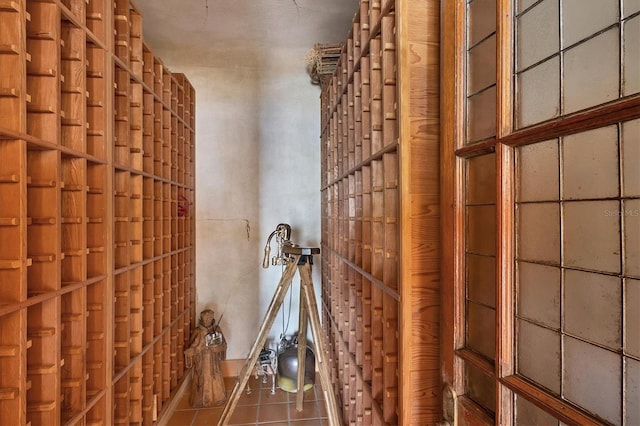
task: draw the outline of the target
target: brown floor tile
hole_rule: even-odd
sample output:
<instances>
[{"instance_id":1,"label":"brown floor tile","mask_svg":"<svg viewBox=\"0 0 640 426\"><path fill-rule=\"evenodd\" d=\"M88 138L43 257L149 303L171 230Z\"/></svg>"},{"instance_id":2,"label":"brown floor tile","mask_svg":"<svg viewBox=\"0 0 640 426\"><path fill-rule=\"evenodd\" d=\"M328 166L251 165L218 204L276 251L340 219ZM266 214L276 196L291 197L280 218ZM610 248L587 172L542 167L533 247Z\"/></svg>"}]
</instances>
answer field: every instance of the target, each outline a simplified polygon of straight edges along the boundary
<instances>
[{"instance_id":1,"label":"brown floor tile","mask_svg":"<svg viewBox=\"0 0 640 426\"><path fill-rule=\"evenodd\" d=\"M288 409L288 402L283 404L261 404L258 411L258 422L265 422L288 421L289 416Z\"/></svg>"},{"instance_id":2,"label":"brown floor tile","mask_svg":"<svg viewBox=\"0 0 640 426\"><path fill-rule=\"evenodd\" d=\"M318 384L317 383L314 387L316 398L318 400L325 400L324 393L322 386Z\"/></svg>"},{"instance_id":3,"label":"brown floor tile","mask_svg":"<svg viewBox=\"0 0 640 426\"><path fill-rule=\"evenodd\" d=\"M310 389L304 392L304 401L314 401L318 399L316 391L315 386ZM296 394L292 394L293 398L292 400L295 400Z\"/></svg>"},{"instance_id":4,"label":"brown floor tile","mask_svg":"<svg viewBox=\"0 0 640 426\"><path fill-rule=\"evenodd\" d=\"M303 401L303 410L299 412L296 408L296 403L294 402L289 403L289 416L290 420L315 419L320 418L319 414L318 405L316 401Z\"/></svg>"},{"instance_id":5,"label":"brown floor tile","mask_svg":"<svg viewBox=\"0 0 640 426\"><path fill-rule=\"evenodd\" d=\"M181 410L192 409L192 408L189 401L190 397L190 392L188 391L189 392L185 392L183 396L176 406L175 409L177 410Z\"/></svg>"},{"instance_id":6,"label":"brown floor tile","mask_svg":"<svg viewBox=\"0 0 640 426\"><path fill-rule=\"evenodd\" d=\"M252 405L256 405L260 403L260 389L253 389L249 395L244 391L240 394L237 405L239 406ZM227 399L231 397L231 392L228 393Z\"/></svg>"},{"instance_id":7,"label":"brown floor tile","mask_svg":"<svg viewBox=\"0 0 640 426\"><path fill-rule=\"evenodd\" d=\"M254 425L277 426L328 426L321 385L316 384L312 390L305 392L303 412L296 412L296 393L289 393L277 388L274 396L270 392L272 383L262 384L260 378L256 379L252 376L249 381L253 393L248 395L243 391L229 422L230 425ZM175 410L170 416L166 426L195 426L216 425L224 409L224 406L196 409L191 407L189 403L190 390L187 390L176 406ZM229 398L237 378L225 378L225 384L228 390L227 398Z\"/></svg>"},{"instance_id":8,"label":"brown floor tile","mask_svg":"<svg viewBox=\"0 0 640 426\"><path fill-rule=\"evenodd\" d=\"M220 407L202 409L198 410L193 426L207 426L216 425L220 418L223 412L224 406Z\"/></svg>"},{"instance_id":9,"label":"brown floor tile","mask_svg":"<svg viewBox=\"0 0 640 426\"><path fill-rule=\"evenodd\" d=\"M258 406L256 405L251 405L247 406L236 406L229 420L229 424L255 424L257 418Z\"/></svg>"},{"instance_id":10,"label":"brown floor tile","mask_svg":"<svg viewBox=\"0 0 640 426\"><path fill-rule=\"evenodd\" d=\"M261 391L261 397L260 404L286 403L290 401L290 394L286 392L280 389L276 389L276 394L271 394L271 388L262 388ZM291 394L293 395L295 399L295 394Z\"/></svg>"},{"instance_id":11,"label":"brown floor tile","mask_svg":"<svg viewBox=\"0 0 640 426\"><path fill-rule=\"evenodd\" d=\"M174 412L170 418L168 422L168 426L191 426L195 417L197 410L180 410Z\"/></svg>"},{"instance_id":12,"label":"brown floor tile","mask_svg":"<svg viewBox=\"0 0 640 426\"><path fill-rule=\"evenodd\" d=\"M303 420L293 421L289 424L292 426L322 426L329 423L324 422L320 419L313 419L311 420Z\"/></svg>"},{"instance_id":13,"label":"brown floor tile","mask_svg":"<svg viewBox=\"0 0 640 426\"><path fill-rule=\"evenodd\" d=\"M324 401L318 401L318 405L320 417L327 417L328 415L328 413L326 407L326 402Z\"/></svg>"}]
</instances>

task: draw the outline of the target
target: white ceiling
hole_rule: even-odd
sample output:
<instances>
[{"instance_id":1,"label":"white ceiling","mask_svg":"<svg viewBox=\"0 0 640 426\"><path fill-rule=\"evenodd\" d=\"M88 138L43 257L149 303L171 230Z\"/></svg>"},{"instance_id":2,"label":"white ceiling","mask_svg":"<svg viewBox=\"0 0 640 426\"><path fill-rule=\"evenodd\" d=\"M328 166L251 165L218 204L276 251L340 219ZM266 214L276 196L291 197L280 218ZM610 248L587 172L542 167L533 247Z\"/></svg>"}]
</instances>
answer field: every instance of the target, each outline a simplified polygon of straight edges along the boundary
<instances>
[{"instance_id":1,"label":"white ceiling","mask_svg":"<svg viewBox=\"0 0 640 426\"><path fill-rule=\"evenodd\" d=\"M185 61L194 66L261 66L278 51L289 50L309 51L317 43L331 43L345 40L358 5L358 0L133 0L143 16L144 37L155 54L163 58L169 53L173 62Z\"/></svg>"}]
</instances>

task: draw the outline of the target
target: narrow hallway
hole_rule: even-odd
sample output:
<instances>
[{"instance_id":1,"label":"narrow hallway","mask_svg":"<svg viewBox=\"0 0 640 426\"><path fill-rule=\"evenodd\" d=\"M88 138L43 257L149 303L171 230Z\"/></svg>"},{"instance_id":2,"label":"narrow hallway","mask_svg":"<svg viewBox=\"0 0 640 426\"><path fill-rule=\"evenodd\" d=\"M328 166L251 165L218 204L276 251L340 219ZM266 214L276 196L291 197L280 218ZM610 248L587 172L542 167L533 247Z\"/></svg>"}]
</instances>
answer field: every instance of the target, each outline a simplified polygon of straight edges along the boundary
<instances>
[{"instance_id":1,"label":"narrow hallway","mask_svg":"<svg viewBox=\"0 0 640 426\"><path fill-rule=\"evenodd\" d=\"M271 394L270 382L264 385L259 378L250 377L249 384L252 391L249 395L244 391L241 397L231 419L231 425L309 426L328 426L327 416L322 393L322 387L318 384L304 394L304 404L302 413L296 410L296 394L287 392L277 389L275 395ZM190 392L187 390L177 405L174 412L169 416L166 426L193 426L216 425L223 411L224 406L205 408L192 408L189 403ZM229 397L235 383L235 378L224 378Z\"/></svg>"}]
</instances>

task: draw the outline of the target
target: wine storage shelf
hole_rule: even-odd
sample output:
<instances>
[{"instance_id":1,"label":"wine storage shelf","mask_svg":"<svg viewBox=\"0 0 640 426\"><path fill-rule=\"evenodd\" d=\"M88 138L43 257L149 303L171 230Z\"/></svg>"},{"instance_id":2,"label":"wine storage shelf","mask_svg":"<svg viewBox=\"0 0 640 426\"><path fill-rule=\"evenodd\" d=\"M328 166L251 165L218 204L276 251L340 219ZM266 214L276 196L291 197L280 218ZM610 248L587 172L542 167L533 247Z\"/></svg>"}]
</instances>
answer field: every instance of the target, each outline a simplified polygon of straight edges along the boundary
<instances>
[{"instance_id":1,"label":"wine storage shelf","mask_svg":"<svg viewBox=\"0 0 640 426\"><path fill-rule=\"evenodd\" d=\"M0 423L10 425L79 425L154 424L186 374L183 350L195 325L195 224L194 215L195 92L185 75L170 72L144 42L142 34L143 18L130 0L0 0L0 372Z\"/></svg>"},{"instance_id":2,"label":"wine storage shelf","mask_svg":"<svg viewBox=\"0 0 640 426\"><path fill-rule=\"evenodd\" d=\"M438 30L439 3L408 0L361 0L334 74L322 82L321 109L322 282L324 323L329 343L333 380L342 408L344 424L356 425L437 424L440 420L440 390L438 344L439 291L438 140Z\"/></svg>"}]
</instances>

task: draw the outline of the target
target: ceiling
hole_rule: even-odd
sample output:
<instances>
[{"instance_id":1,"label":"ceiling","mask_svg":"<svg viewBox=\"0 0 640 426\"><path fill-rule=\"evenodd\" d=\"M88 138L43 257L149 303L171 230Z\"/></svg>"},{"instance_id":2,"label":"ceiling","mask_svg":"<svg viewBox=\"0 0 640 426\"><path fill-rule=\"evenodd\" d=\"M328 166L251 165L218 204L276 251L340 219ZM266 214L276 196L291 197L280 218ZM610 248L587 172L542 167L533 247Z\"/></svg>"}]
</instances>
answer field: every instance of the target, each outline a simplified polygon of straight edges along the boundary
<instances>
[{"instance_id":1,"label":"ceiling","mask_svg":"<svg viewBox=\"0 0 640 426\"><path fill-rule=\"evenodd\" d=\"M173 64L183 62L193 66L261 66L279 56L278 52L291 51L305 52L311 50L316 43L333 43L345 40L358 5L358 0L133 0L143 16L144 38L155 54L164 59L168 57Z\"/></svg>"}]
</instances>

